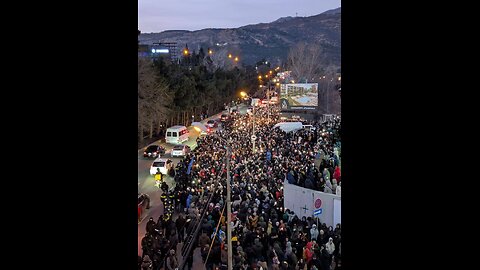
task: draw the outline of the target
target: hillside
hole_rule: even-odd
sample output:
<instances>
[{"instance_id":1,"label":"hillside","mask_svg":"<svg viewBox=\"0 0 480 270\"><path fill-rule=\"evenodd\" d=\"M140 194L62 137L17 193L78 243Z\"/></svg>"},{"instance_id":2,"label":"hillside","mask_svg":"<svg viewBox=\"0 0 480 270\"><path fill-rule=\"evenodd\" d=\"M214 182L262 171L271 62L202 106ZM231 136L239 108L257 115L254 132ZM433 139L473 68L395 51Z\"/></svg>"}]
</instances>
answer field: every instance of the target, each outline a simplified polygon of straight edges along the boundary
<instances>
[{"instance_id":1,"label":"hillside","mask_svg":"<svg viewBox=\"0 0 480 270\"><path fill-rule=\"evenodd\" d=\"M288 17L280 18L270 23L263 23L228 29L206 29L195 31L174 30L157 33L142 33L139 37L140 44L151 44L155 42L177 42L179 48L183 48L186 43L191 50L198 50L202 46L205 50L209 47L216 51L227 51L240 56L242 62L247 65L252 65L263 58L275 64L285 61L290 47L301 41L319 44L325 52L327 61L340 67L341 33L341 8L336 9L327 11L318 15L307 17Z\"/></svg>"}]
</instances>

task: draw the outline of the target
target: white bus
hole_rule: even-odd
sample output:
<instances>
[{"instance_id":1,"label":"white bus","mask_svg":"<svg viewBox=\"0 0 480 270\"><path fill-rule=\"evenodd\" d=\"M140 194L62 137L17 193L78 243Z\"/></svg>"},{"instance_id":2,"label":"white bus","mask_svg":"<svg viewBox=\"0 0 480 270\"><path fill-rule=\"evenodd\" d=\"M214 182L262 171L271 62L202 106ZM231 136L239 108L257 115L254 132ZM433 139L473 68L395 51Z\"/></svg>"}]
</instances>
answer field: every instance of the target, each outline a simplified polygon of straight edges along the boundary
<instances>
[{"instance_id":1,"label":"white bus","mask_svg":"<svg viewBox=\"0 0 480 270\"><path fill-rule=\"evenodd\" d=\"M185 126L177 125L178 126L173 126L167 129L166 131L166 135L165 137L166 143L177 144L183 143L189 139L189 134L188 130Z\"/></svg>"}]
</instances>

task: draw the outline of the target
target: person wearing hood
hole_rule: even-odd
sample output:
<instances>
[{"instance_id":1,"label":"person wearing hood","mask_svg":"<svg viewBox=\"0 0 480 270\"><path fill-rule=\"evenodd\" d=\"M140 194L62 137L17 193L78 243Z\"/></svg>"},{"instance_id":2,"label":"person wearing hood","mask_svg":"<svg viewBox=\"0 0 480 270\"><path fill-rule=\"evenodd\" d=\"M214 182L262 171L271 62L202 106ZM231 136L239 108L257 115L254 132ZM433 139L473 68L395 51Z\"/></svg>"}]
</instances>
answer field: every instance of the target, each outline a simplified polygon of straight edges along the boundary
<instances>
[{"instance_id":1,"label":"person wearing hood","mask_svg":"<svg viewBox=\"0 0 480 270\"><path fill-rule=\"evenodd\" d=\"M266 229L267 228L267 224L264 220L263 216L261 216L260 215L259 220L257 224L260 228Z\"/></svg>"},{"instance_id":2,"label":"person wearing hood","mask_svg":"<svg viewBox=\"0 0 480 270\"><path fill-rule=\"evenodd\" d=\"M337 181L334 177L332 180L332 190L334 194L336 194L336 190L338 186L337 183Z\"/></svg>"},{"instance_id":3,"label":"person wearing hood","mask_svg":"<svg viewBox=\"0 0 480 270\"><path fill-rule=\"evenodd\" d=\"M317 238L317 243L318 241L319 245L325 244L328 238L326 238L325 234L323 229L320 229L319 234Z\"/></svg>"},{"instance_id":4,"label":"person wearing hood","mask_svg":"<svg viewBox=\"0 0 480 270\"><path fill-rule=\"evenodd\" d=\"M323 244L320 248L320 259L319 257L322 267L322 269L330 269L330 264L331 264L330 260L330 256L328 252L326 250L324 245Z\"/></svg>"},{"instance_id":5,"label":"person wearing hood","mask_svg":"<svg viewBox=\"0 0 480 270\"><path fill-rule=\"evenodd\" d=\"M191 193L189 193L186 199L186 207L188 210L191 206L192 197L193 197Z\"/></svg>"},{"instance_id":6,"label":"person wearing hood","mask_svg":"<svg viewBox=\"0 0 480 270\"><path fill-rule=\"evenodd\" d=\"M328 180L326 180L324 188L324 193L332 194L333 193L332 186L331 182Z\"/></svg>"},{"instance_id":7,"label":"person wearing hood","mask_svg":"<svg viewBox=\"0 0 480 270\"><path fill-rule=\"evenodd\" d=\"M143 257L149 254L151 254L151 248L153 245L153 241L151 238L150 234L147 232L144 237L143 237L141 241L142 251L142 255Z\"/></svg>"},{"instance_id":8,"label":"person wearing hood","mask_svg":"<svg viewBox=\"0 0 480 270\"><path fill-rule=\"evenodd\" d=\"M341 235L341 225L342 224L338 223L337 222L336 227L334 230L335 235Z\"/></svg>"},{"instance_id":9,"label":"person wearing hood","mask_svg":"<svg viewBox=\"0 0 480 270\"><path fill-rule=\"evenodd\" d=\"M327 168L324 168L323 172L322 173L323 177L325 180L326 181L330 180L330 173Z\"/></svg>"},{"instance_id":10,"label":"person wearing hood","mask_svg":"<svg viewBox=\"0 0 480 270\"><path fill-rule=\"evenodd\" d=\"M292 252L292 248L290 240L289 242L288 240L286 244L285 257L288 257Z\"/></svg>"},{"instance_id":11,"label":"person wearing hood","mask_svg":"<svg viewBox=\"0 0 480 270\"><path fill-rule=\"evenodd\" d=\"M154 230L156 226L156 224L154 220L153 221L153 217L150 217L150 218L146 225L146 232L147 232L152 235L154 234Z\"/></svg>"},{"instance_id":12,"label":"person wearing hood","mask_svg":"<svg viewBox=\"0 0 480 270\"><path fill-rule=\"evenodd\" d=\"M259 260L263 258L262 253L263 255L264 247L260 241L260 239L259 238L255 238L253 248L254 253L256 254L257 259L259 259Z\"/></svg>"},{"instance_id":13,"label":"person wearing hood","mask_svg":"<svg viewBox=\"0 0 480 270\"><path fill-rule=\"evenodd\" d=\"M181 213L175 222L176 227L177 231L178 239L179 243L183 242L184 238L185 225L186 221L182 214Z\"/></svg>"},{"instance_id":14,"label":"person wearing hood","mask_svg":"<svg viewBox=\"0 0 480 270\"><path fill-rule=\"evenodd\" d=\"M303 258L305 258L305 262L307 263L308 266L310 264L313 257L312 244L312 242L308 242L304 248L303 253Z\"/></svg>"},{"instance_id":15,"label":"person wearing hood","mask_svg":"<svg viewBox=\"0 0 480 270\"><path fill-rule=\"evenodd\" d=\"M335 168L334 172L333 177L334 178L338 180L340 180L341 176L340 166L339 168L338 164Z\"/></svg>"},{"instance_id":16,"label":"person wearing hood","mask_svg":"<svg viewBox=\"0 0 480 270\"><path fill-rule=\"evenodd\" d=\"M340 182L337 187L336 190L336 195L341 196L341 182Z\"/></svg>"},{"instance_id":17,"label":"person wearing hood","mask_svg":"<svg viewBox=\"0 0 480 270\"><path fill-rule=\"evenodd\" d=\"M331 237L333 238L335 234L334 233L333 227L331 226L328 227L327 237Z\"/></svg>"},{"instance_id":18,"label":"person wearing hood","mask_svg":"<svg viewBox=\"0 0 480 270\"><path fill-rule=\"evenodd\" d=\"M335 248L335 244L333 243L333 239L334 238L330 237L327 244L326 243L325 247L329 255L332 256L333 252L334 254Z\"/></svg>"},{"instance_id":19,"label":"person wearing hood","mask_svg":"<svg viewBox=\"0 0 480 270\"><path fill-rule=\"evenodd\" d=\"M317 240L317 239L319 232L317 228L316 229L316 224L313 224L311 229L310 230L311 240Z\"/></svg>"},{"instance_id":20,"label":"person wearing hood","mask_svg":"<svg viewBox=\"0 0 480 270\"><path fill-rule=\"evenodd\" d=\"M142 270L153 270L153 265L151 260L149 256L150 255L145 255L143 259L142 264L141 263Z\"/></svg>"}]
</instances>

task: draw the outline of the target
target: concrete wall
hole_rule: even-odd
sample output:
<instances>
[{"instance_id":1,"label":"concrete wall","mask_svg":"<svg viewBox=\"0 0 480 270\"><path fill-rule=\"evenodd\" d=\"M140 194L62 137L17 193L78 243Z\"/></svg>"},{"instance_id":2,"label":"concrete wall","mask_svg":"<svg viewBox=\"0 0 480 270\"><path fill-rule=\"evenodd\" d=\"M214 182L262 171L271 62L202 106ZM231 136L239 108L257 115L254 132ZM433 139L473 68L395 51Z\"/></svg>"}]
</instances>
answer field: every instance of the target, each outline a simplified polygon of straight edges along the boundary
<instances>
[{"instance_id":1,"label":"concrete wall","mask_svg":"<svg viewBox=\"0 0 480 270\"><path fill-rule=\"evenodd\" d=\"M285 181L284 184L284 207L287 209L293 210L299 218L313 216L316 209L321 212L318 216L321 223L325 223L329 226L335 227L336 223L341 223L341 197L333 194L329 194L293 185ZM339 201L334 203L334 199Z\"/></svg>"}]
</instances>

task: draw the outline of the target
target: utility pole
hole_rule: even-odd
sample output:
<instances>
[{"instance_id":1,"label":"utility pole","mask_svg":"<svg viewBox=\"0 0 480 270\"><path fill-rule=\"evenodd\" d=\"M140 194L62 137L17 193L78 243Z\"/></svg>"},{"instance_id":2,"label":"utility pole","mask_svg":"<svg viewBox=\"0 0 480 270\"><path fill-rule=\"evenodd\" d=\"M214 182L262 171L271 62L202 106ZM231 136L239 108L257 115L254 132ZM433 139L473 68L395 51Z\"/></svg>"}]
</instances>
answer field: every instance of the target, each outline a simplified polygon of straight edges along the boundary
<instances>
[{"instance_id":1,"label":"utility pole","mask_svg":"<svg viewBox=\"0 0 480 270\"><path fill-rule=\"evenodd\" d=\"M231 221L231 191L230 170L230 165L231 153L230 142L228 142L227 149L227 178L226 176L227 184L227 197L226 201L227 205L227 237L228 251L227 249L228 255L228 261L227 259L228 270L232 270L233 265L232 254L232 248Z\"/></svg>"},{"instance_id":2,"label":"utility pole","mask_svg":"<svg viewBox=\"0 0 480 270\"><path fill-rule=\"evenodd\" d=\"M270 105L269 107L270 103L270 80L268 81L267 96L267 118L269 122L270 119Z\"/></svg>"},{"instance_id":3,"label":"utility pole","mask_svg":"<svg viewBox=\"0 0 480 270\"><path fill-rule=\"evenodd\" d=\"M251 139L253 144L252 151L254 154L255 152L255 138L254 140L255 136L255 105L257 104L254 104L253 107L252 120L253 118L253 126Z\"/></svg>"}]
</instances>

